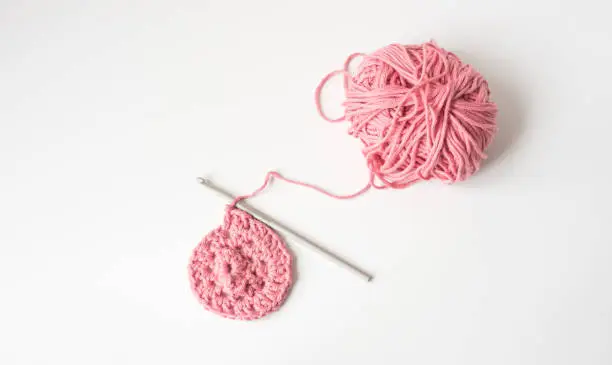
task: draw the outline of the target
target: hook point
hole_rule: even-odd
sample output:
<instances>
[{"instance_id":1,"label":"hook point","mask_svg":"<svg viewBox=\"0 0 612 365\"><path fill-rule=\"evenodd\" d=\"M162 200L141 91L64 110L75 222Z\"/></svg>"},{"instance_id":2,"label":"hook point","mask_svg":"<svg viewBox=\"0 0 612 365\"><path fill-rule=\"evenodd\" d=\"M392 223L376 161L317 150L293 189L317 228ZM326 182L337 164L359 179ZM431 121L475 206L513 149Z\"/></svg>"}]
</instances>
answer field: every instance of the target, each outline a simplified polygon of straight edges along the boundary
<instances>
[{"instance_id":1,"label":"hook point","mask_svg":"<svg viewBox=\"0 0 612 365\"><path fill-rule=\"evenodd\" d=\"M197 177L197 181L201 184L206 185L210 185L211 183L212 182L208 179L201 177Z\"/></svg>"}]
</instances>

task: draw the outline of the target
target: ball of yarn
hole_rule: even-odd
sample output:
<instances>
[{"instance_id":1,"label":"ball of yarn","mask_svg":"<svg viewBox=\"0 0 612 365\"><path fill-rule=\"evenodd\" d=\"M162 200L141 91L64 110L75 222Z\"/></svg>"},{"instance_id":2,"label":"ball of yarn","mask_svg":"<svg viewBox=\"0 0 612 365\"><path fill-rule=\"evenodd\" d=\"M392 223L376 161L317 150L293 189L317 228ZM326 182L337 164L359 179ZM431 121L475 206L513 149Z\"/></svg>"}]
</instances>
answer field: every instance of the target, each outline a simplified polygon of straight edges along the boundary
<instances>
[{"instance_id":1,"label":"ball of yarn","mask_svg":"<svg viewBox=\"0 0 612 365\"><path fill-rule=\"evenodd\" d=\"M278 309L285 299L292 284L292 259L282 240L272 229L240 209L230 206L227 210L223 225L208 233L194 250L188 267L192 289L204 307L208 310L228 318L247 320L256 319Z\"/></svg>"},{"instance_id":2,"label":"ball of yarn","mask_svg":"<svg viewBox=\"0 0 612 365\"><path fill-rule=\"evenodd\" d=\"M371 171L370 185L379 188L403 188L421 180L437 179L450 183L464 180L478 170L482 161L486 156L484 151L491 141L496 131L496 105L488 99L490 92L486 80L472 66L465 64L455 55L439 47L433 41L419 45L406 45L392 44L367 55L355 54L349 57L343 70L333 72L323 79L316 92L318 111L330 123L345 120L350 122L349 134L361 140L364 145L363 154ZM328 79L338 73L344 74L344 85L346 96L344 117L330 120L322 111L320 101L321 89ZM352 60L360 55L364 58L354 74L349 74L348 67Z\"/></svg>"}]
</instances>

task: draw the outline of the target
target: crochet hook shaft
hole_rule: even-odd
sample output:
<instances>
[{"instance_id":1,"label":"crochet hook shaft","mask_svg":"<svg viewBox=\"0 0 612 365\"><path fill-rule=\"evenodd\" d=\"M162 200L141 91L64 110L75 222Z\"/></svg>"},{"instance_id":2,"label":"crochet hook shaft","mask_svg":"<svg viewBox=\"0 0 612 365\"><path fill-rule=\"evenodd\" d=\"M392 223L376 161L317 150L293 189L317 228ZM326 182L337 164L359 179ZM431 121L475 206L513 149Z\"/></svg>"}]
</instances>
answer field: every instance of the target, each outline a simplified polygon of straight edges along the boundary
<instances>
[{"instance_id":1,"label":"crochet hook shaft","mask_svg":"<svg viewBox=\"0 0 612 365\"><path fill-rule=\"evenodd\" d=\"M343 258L314 242L295 231L273 219L264 213L247 205L243 201L239 201L236 206L276 230L294 238L294 242L298 243L310 249L331 261L346 269L357 276L366 281L371 281L374 277ZM232 201L236 198L234 196L208 179L198 178L199 183Z\"/></svg>"}]
</instances>

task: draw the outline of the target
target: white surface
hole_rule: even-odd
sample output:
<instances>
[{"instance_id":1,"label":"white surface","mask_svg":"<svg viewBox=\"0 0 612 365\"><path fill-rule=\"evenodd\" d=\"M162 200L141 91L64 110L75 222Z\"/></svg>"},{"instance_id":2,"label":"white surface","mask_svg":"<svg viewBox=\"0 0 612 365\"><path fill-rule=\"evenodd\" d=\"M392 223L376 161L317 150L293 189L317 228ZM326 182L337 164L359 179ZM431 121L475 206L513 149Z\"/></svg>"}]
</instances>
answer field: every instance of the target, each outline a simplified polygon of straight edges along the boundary
<instances>
[{"instance_id":1,"label":"white surface","mask_svg":"<svg viewBox=\"0 0 612 365\"><path fill-rule=\"evenodd\" d=\"M612 360L612 265L610 141L611 25L604 2L590 1L311 1L3 1L0 7L0 364L538 364L610 364ZM346 135L346 125L328 125L316 115L312 93L323 74L340 67L347 55L356 51L370 51L392 42L419 43L431 38L476 66L487 77L500 110L500 131L485 168L468 182L450 186L431 181L403 191L377 191L352 201L340 202L280 182L252 204L372 271L377 278L368 285L303 249L293 248L300 275L284 307L266 319L246 323L222 319L202 310L190 291L185 268L189 256L200 237L220 223L225 202L196 184L195 177L205 173L229 189L244 194L260 184L265 171L272 169L345 193L361 188L367 177L358 142Z\"/></svg>"}]
</instances>

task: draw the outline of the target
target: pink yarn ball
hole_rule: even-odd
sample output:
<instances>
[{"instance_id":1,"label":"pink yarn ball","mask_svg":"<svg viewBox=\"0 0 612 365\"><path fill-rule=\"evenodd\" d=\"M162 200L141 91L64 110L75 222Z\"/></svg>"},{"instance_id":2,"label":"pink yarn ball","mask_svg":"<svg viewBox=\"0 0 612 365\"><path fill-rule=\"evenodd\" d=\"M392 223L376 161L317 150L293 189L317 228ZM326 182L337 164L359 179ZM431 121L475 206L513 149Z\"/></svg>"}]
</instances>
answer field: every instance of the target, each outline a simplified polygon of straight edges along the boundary
<instances>
[{"instance_id":1,"label":"pink yarn ball","mask_svg":"<svg viewBox=\"0 0 612 365\"><path fill-rule=\"evenodd\" d=\"M247 320L256 319L278 309L285 299L292 284L292 259L284 243L272 229L239 208L229 207L223 225L207 234L194 250L188 269L193 291L206 309L227 318Z\"/></svg>"},{"instance_id":2,"label":"pink yarn ball","mask_svg":"<svg viewBox=\"0 0 612 365\"><path fill-rule=\"evenodd\" d=\"M361 140L364 145L363 154L371 171L370 185L379 188L403 188L421 180L437 179L450 183L464 180L478 170L482 161L486 156L484 151L491 142L497 129L495 121L497 110L496 105L488 99L490 93L486 79L471 66L464 63L455 55L439 47L433 41L419 45L407 45L392 44L368 55L356 54L349 57L345 64L344 70L333 72L323 79L316 92L318 109L323 118L331 122L346 120L350 123L349 134ZM337 119L330 119L322 112L319 99L321 90L328 79L339 72L345 75L345 115ZM363 60L353 76L348 71L349 63L357 56L363 56Z\"/></svg>"}]
</instances>

